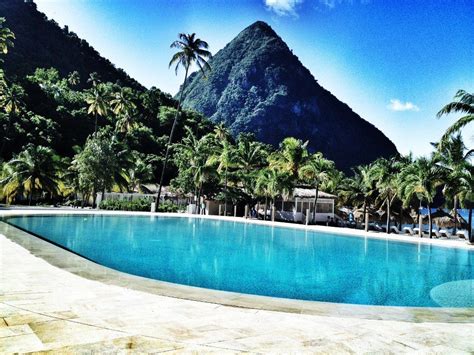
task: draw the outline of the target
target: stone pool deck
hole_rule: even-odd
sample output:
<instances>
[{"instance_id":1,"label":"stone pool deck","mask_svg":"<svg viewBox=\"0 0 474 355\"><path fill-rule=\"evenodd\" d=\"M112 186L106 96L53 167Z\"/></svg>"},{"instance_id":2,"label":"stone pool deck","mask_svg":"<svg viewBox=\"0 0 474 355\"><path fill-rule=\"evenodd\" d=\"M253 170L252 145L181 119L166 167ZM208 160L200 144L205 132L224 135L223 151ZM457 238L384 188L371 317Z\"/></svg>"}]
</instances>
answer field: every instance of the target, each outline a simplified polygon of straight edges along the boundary
<instances>
[{"instance_id":1,"label":"stone pool deck","mask_svg":"<svg viewBox=\"0 0 474 355\"><path fill-rule=\"evenodd\" d=\"M129 276L100 266L0 222L0 353L53 351L59 353L118 353L153 352L190 353L194 352L233 353L243 352L260 353L415 353L434 353L453 354L474 353L474 309L427 310L403 308L333 306L324 303L310 302L314 307L295 309L296 301L287 303L289 311L272 311L272 299L263 297L244 299L245 306L222 305L231 294L210 292L205 302L182 299L188 293L200 293L200 288L194 291L189 288L171 288L181 294L174 297L162 295L160 284ZM284 302L274 309L283 309ZM266 303L266 307L259 307L259 303ZM208 298L215 294L214 302Z\"/></svg>"}]
</instances>

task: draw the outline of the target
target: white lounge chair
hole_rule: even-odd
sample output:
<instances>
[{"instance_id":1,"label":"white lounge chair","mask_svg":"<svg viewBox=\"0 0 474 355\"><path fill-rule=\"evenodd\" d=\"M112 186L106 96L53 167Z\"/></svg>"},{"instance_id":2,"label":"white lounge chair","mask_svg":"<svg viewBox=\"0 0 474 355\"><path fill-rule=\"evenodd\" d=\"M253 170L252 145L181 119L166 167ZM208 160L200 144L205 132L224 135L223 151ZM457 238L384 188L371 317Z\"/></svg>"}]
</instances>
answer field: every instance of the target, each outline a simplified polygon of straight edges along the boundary
<instances>
[{"instance_id":1,"label":"white lounge chair","mask_svg":"<svg viewBox=\"0 0 474 355\"><path fill-rule=\"evenodd\" d=\"M441 236L440 230L439 232L437 229L432 229L432 236L435 236L435 238L440 238Z\"/></svg>"},{"instance_id":2,"label":"white lounge chair","mask_svg":"<svg viewBox=\"0 0 474 355\"><path fill-rule=\"evenodd\" d=\"M415 235L419 235L420 229L419 227L415 227L417 228L413 228L413 231ZM423 232L422 230L421 236L423 236Z\"/></svg>"},{"instance_id":3,"label":"white lounge chair","mask_svg":"<svg viewBox=\"0 0 474 355\"><path fill-rule=\"evenodd\" d=\"M391 233L397 234L401 234L400 233L399 229L395 226L391 226L390 229Z\"/></svg>"},{"instance_id":4,"label":"white lounge chair","mask_svg":"<svg viewBox=\"0 0 474 355\"><path fill-rule=\"evenodd\" d=\"M448 231L449 230L444 229L440 229L442 230L439 230L440 237L444 237L448 239L450 239L451 235Z\"/></svg>"},{"instance_id":5,"label":"white lounge chair","mask_svg":"<svg viewBox=\"0 0 474 355\"><path fill-rule=\"evenodd\" d=\"M414 232L412 228L410 227L403 227L402 232L403 230L403 234L408 234L413 236L414 234Z\"/></svg>"},{"instance_id":6,"label":"white lounge chair","mask_svg":"<svg viewBox=\"0 0 474 355\"><path fill-rule=\"evenodd\" d=\"M458 237L463 238L467 240L469 239L469 234L467 230L458 230L456 234Z\"/></svg>"}]
</instances>

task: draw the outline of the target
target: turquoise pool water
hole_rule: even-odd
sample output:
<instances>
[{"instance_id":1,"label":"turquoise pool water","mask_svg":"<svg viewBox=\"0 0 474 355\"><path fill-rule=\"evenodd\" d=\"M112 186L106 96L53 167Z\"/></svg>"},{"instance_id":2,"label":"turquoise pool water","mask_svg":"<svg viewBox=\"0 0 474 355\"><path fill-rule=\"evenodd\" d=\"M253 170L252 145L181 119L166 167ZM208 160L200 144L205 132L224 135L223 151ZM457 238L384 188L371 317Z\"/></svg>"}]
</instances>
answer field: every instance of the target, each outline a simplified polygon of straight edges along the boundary
<instances>
[{"instance_id":1,"label":"turquoise pool water","mask_svg":"<svg viewBox=\"0 0 474 355\"><path fill-rule=\"evenodd\" d=\"M130 216L73 215L69 216L34 216L10 217L6 221L105 266L128 273L158 280L213 289L260 295L307 300L357 304L429 307L449 306L474 307L474 289L470 280L474 279L474 252L465 249L447 248L366 238L352 237L287 228L265 226L235 222L193 218ZM452 304L438 304L439 299L456 301ZM459 284L466 285L467 292L460 292ZM436 298L431 291L436 288Z\"/></svg>"}]
</instances>

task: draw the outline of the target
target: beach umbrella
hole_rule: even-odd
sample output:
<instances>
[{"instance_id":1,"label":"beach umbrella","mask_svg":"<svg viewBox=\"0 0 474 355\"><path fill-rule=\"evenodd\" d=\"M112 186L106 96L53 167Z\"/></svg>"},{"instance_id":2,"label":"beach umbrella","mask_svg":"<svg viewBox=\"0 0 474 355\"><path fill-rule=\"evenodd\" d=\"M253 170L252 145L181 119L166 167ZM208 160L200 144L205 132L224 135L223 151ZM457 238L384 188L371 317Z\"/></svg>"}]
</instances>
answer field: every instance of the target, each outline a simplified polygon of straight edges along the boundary
<instances>
[{"instance_id":1,"label":"beach umbrella","mask_svg":"<svg viewBox=\"0 0 474 355\"><path fill-rule=\"evenodd\" d=\"M353 214L355 219L359 220L362 219L363 221L364 217L364 210L363 208L359 208L359 209L354 210ZM378 217L377 211L371 208L367 208L367 211L370 217L372 217L376 216L377 219Z\"/></svg>"},{"instance_id":2,"label":"beach umbrella","mask_svg":"<svg viewBox=\"0 0 474 355\"><path fill-rule=\"evenodd\" d=\"M442 209L438 209L433 212L433 208L432 211L431 216L434 220L435 218L450 217L450 214ZM423 218L428 218L428 212L426 208L422 213Z\"/></svg>"},{"instance_id":3,"label":"beach umbrella","mask_svg":"<svg viewBox=\"0 0 474 355\"><path fill-rule=\"evenodd\" d=\"M448 215L449 216L438 217L433 219L433 221L438 227L447 228L453 228L454 226L454 218Z\"/></svg>"}]
</instances>

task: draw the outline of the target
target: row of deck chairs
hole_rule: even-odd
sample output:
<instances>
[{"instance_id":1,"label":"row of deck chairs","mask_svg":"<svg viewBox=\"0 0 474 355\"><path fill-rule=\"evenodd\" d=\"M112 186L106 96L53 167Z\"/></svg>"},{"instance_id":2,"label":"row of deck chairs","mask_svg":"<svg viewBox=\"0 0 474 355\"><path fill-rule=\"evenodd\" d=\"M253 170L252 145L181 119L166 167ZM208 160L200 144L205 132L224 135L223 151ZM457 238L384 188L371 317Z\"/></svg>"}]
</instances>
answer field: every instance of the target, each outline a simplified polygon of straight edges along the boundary
<instances>
[{"instance_id":1,"label":"row of deck chairs","mask_svg":"<svg viewBox=\"0 0 474 355\"><path fill-rule=\"evenodd\" d=\"M448 238L446 239L456 238L456 237L468 240L469 239L469 235L467 230L458 230L456 234L451 234L448 230L444 229L432 229L432 235L436 237L437 238ZM403 234L405 234L415 236L419 234L419 228L404 227L403 230ZM399 234L398 228L392 227L392 232ZM424 233L428 234L428 231L425 230L421 232ZM393 230L393 228L397 229L395 230L397 231Z\"/></svg>"}]
</instances>

